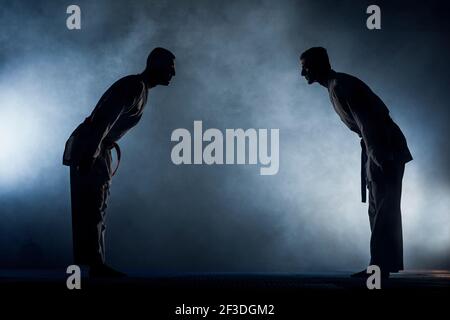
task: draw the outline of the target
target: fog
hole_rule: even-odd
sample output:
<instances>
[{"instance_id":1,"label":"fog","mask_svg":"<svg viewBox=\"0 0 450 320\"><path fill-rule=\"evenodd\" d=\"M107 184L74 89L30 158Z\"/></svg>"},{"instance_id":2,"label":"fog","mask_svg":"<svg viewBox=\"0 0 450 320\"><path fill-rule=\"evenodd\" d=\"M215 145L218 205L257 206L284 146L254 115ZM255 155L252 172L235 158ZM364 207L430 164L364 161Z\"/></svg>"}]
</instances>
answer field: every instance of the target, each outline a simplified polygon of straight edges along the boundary
<instances>
[{"instance_id":1,"label":"fog","mask_svg":"<svg viewBox=\"0 0 450 320\"><path fill-rule=\"evenodd\" d=\"M107 213L107 260L111 265L128 270L165 271L236 271L247 272L278 271L285 272L348 270L364 268L369 261L369 228L367 205L360 202L360 149L358 137L347 129L333 110L326 89L316 84L310 86L300 77L298 56L304 49L319 45L327 48L334 69L355 75L367 83L386 103L394 120L403 130L414 158L406 167L402 200L405 264L406 269L431 268L450 268L450 228L449 111L447 97L450 73L448 35L448 24L443 16L436 18L432 14L439 6L432 1L427 7L382 6L382 30L369 31L365 25L367 1L333 1L76 1L82 10L81 30L67 30L66 23L68 3L15 1L0 6L0 267L48 267L69 265L72 260L69 171L62 163L64 144L73 129L88 116L104 91L120 77L143 71L148 52L158 46L169 48L176 56L176 75L170 86L151 89L142 121L120 141L122 160L118 172L113 178ZM171 132L179 127L192 131L194 120L202 120L204 128L280 129L280 170L273 176L259 175L259 165L174 165L171 160ZM413 27L407 21L417 21Z\"/></svg>"}]
</instances>

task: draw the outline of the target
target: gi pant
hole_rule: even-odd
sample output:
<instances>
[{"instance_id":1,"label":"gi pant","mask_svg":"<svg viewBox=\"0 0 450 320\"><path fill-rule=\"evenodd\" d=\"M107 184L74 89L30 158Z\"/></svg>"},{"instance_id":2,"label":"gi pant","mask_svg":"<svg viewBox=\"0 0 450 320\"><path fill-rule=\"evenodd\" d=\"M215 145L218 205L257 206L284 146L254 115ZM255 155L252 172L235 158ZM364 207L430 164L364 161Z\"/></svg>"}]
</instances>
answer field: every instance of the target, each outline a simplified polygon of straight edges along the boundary
<instances>
[{"instance_id":1,"label":"gi pant","mask_svg":"<svg viewBox=\"0 0 450 320\"><path fill-rule=\"evenodd\" d=\"M89 173L83 174L74 166L70 167L71 198L72 212L73 247L75 264L82 265L91 265L105 263L105 217L111 179L111 150L104 147L95 161L93 167Z\"/></svg>"},{"instance_id":2,"label":"gi pant","mask_svg":"<svg viewBox=\"0 0 450 320\"><path fill-rule=\"evenodd\" d=\"M402 180L404 172L405 164L399 161L389 161L380 168L371 160L367 160L367 165L369 197L369 216L371 231L370 248L371 258L370 265L378 265L382 271L396 272L403 269L403 250L402 231L401 208L401 200Z\"/></svg>"}]
</instances>

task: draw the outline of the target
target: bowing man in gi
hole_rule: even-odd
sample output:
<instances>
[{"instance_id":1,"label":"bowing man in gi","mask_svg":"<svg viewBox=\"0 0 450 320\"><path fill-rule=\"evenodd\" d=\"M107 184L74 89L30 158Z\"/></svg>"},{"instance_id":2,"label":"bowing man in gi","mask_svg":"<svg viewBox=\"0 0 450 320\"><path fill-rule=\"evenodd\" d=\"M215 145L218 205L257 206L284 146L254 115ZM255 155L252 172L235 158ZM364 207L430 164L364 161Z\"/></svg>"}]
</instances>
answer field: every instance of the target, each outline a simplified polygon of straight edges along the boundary
<instances>
[{"instance_id":1,"label":"bowing man in gi","mask_svg":"<svg viewBox=\"0 0 450 320\"><path fill-rule=\"evenodd\" d=\"M106 204L112 177L115 172L111 166L111 149L116 149L118 158L120 162L120 151L117 142L124 134L138 123L143 113L147 100L148 90L158 85L168 86L175 73L174 61L176 57L169 51L163 48L155 48L148 56L146 68L142 73L123 77L113 84L103 95L90 115L73 132L66 143L63 158L63 164L70 166L70 175L74 262L79 265L89 266L89 275L93 277L119 277L125 274L115 270L105 264L105 214Z\"/></svg>"},{"instance_id":2,"label":"bowing man in gi","mask_svg":"<svg viewBox=\"0 0 450 320\"><path fill-rule=\"evenodd\" d=\"M366 189L369 189L369 207L368 211L371 231L370 248L371 259L369 264L380 266L382 277L387 278L391 272L397 272L403 269L403 245L402 241L401 200L402 180L406 163L413 159L408 148L406 140L401 130L389 115L389 110L383 102L364 82L353 76L332 70L326 49L319 47L312 47L300 55L301 74L309 84L317 82L328 89L330 99L334 109L346 126L361 138L361 185L362 201L366 202ZM351 276L355 277L368 277L364 270Z\"/></svg>"}]
</instances>

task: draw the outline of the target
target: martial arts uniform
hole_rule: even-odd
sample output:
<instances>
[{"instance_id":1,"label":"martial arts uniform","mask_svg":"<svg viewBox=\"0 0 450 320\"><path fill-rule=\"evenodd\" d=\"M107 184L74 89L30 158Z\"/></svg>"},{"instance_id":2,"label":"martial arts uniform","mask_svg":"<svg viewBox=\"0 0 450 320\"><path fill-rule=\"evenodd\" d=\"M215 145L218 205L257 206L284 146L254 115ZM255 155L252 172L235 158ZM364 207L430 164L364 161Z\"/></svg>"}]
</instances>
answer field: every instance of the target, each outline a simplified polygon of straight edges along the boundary
<instances>
[{"instance_id":1,"label":"martial arts uniform","mask_svg":"<svg viewBox=\"0 0 450 320\"><path fill-rule=\"evenodd\" d=\"M370 250L371 254L370 265L378 265L383 272L396 272L403 269L403 249L401 211L400 206L401 200L402 180L405 166L412 158L403 133L390 117L389 111L383 102L367 85L357 78L347 74L332 71L328 83L328 90L333 107L347 127L358 134L361 139L362 154L361 169L361 180L362 202L366 201L366 186L369 191L369 218L371 230Z\"/></svg>"},{"instance_id":2,"label":"martial arts uniform","mask_svg":"<svg viewBox=\"0 0 450 320\"><path fill-rule=\"evenodd\" d=\"M111 149L116 148L120 158L120 151L116 143L127 131L138 123L142 115L147 99L148 89L141 75L130 75L115 82L103 95L90 116L76 128L66 143L62 164L70 166L73 242L75 263L81 265L90 265L105 264L105 245L104 241L105 229L105 213L113 171L111 167ZM80 172L80 162L87 159L94 159L92 168L86 173Z\"/></svg>"}]
</instances>

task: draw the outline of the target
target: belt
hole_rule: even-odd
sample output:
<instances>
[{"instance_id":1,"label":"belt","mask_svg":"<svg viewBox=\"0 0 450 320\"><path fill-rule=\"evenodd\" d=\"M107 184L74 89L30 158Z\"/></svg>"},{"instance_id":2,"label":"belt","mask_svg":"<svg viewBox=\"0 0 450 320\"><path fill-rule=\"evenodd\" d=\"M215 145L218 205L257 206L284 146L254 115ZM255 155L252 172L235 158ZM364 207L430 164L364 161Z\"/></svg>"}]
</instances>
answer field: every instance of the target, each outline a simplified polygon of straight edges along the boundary
<instances>
[{"instance_id":1,"label":"belt","mask_svg":"<svg viewBox=\"0 0 450 320\"><path fill-rule=\"evenodd\" d=\"M366 202L367 194L367 181L366 164L368 159L367 157L366 148L363 139L360 140L361 150L361 200L364 204Z\"/></svg>"}]
</instances>

